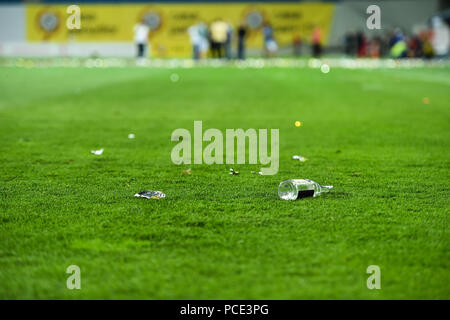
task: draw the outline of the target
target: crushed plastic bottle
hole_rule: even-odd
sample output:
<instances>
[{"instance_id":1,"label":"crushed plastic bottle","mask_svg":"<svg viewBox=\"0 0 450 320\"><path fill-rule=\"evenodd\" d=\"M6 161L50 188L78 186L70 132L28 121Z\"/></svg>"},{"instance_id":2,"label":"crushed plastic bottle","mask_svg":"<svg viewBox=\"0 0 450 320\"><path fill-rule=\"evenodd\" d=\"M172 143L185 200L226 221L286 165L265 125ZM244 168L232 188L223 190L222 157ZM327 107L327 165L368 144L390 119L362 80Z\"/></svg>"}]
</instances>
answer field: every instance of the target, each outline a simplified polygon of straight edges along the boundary
<instances>
[{"instance_id":1,"label":"crushed plastic bottle","mask_svg":"<svg viewBox=\"0 0 450 320\"><path fill-rule=\"evenodd\" d=\"M281 182L278 188L278 194L281 199L288 200L295 200L307 197L316 197L323 193L328 192L334 187L332 186L323 186L311 180L307 179L289 179Z\"/></svg>"},{"instance_id":2,"label":"crushed plastic bottle","mask_svg":"<svg viewBox=\"0 0 450 320\"><path fill-rule=\"evenodd\" d=\"M97 155L102 155L102 154L104 150L102 147L101 149L97 150L91 150L91 153Z\"/></svg>"},{"instance_id":3,"label":"crushed plastic bottle","mask_svg":"<svg viewBox=\"0 0 450 320\"><path fill-rule=\"evenodd\" d=\"M156 199L165 198L166 196L163 192L159 191L150 191L146 190L148 191L143 191L135 194L134 197L139 197L149 199Z\"/></svg>"}]
</instances>

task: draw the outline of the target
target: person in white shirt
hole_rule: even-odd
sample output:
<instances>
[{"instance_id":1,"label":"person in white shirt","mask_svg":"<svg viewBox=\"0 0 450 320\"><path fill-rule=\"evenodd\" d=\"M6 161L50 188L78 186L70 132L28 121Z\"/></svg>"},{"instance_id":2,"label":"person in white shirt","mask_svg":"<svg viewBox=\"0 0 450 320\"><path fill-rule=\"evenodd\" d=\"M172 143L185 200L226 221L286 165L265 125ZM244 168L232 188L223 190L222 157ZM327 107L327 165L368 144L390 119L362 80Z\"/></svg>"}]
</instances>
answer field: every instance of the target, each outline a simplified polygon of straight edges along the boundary
<instances>
[{"instance_id":1,"label":"person in white shirt","mask_svg":"<svg viewBox=\"0 0 450 320\"><path fill-rule=\"evenodd\" d=\"M197 61L200 57L200 45L201 41L200 28L198 24L195 25L191 26L190 26L187 31L189 35L193 50L193 59Z\"/></svg>"},{"instance_id":2,"label":"person in white shirt","mask_svg":"<svg viewBox=\"0 0 450 320\"><path fill-rule=\"evenodd\" d=\"M209 38L209 31L207 26L202 21L198 26L199 33L200 37L199 48L200 58L207 58L209 50L210 39Z\"/></svg>"},{"instance_id":3,"label":"person in white shirt","mask_svg":"<svg viewBox=\"0 0 450 320\"><path fill-rule=\"evenodd\" d=\"M206 57L209 49L209 45L208 30L207 26L202 22L198 22L198 23L188 28L187 32L188 32L192 46L193 50L193 59L198 60Z\"/></svg>"},{"instance_id":4,"label":"person in white shirt","mask_svg":"<svg viewBox=\"0 0 450 320\"><path fill-rule=\"evenodd\" d=\"M446 24L440 16L434 16L431 21L432 29L433 32L432 45L436 56L442 58L448 56L449 49L450 45L450 28Z\"/></svg>"},{"instance_id":5,"label":"person in white shirt","mask_svg":"<svg viewBox=\"0 0 450 320\"><path fill-rule=\"evenodd\" d=\"M137 46L137 57L139 58L143 58L144 56L145 50L148 43L148 38L150 30L149 26L144 22L146 21L141 21L135 25L133 30L134 32L134 40Z\"/></svg>"}]
</instances>

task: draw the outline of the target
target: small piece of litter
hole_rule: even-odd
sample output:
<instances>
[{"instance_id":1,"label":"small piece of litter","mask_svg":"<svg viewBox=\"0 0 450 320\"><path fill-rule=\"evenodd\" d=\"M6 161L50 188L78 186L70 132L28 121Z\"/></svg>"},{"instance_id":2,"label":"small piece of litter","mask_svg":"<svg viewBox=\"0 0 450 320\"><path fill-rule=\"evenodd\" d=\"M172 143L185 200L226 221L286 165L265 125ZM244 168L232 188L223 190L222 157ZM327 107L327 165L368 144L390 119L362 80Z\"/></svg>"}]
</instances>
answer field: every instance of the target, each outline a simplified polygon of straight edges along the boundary
<instances>
[{"instance_id":1,"label":"small piece of litter","mask_svg":"<svg viewBox=\"0 0 450 320\"><path fill-rule=\"evenodd\" d=\"M294 160L299 160L300 162L304 162L308 160L309 160L309 159L299 155L295 155L291 158Z\"/></svg>"},{"instance_id":2,"label":"small piece of litter","mask_svg":"<svg viewBox=\"0 0 450 320\"><path fill-rule=\"evenodd\" d=\"M170 76L170 80L173 82L178 82L179 78L180 78L178 74L176 73L172 73Z\"/></svg>"},{"instance_id":3,"label":"small piece of litter","mask_svg":"<svg viewBox=\"0 0 450 320\"><path fill-rule=\"evenodd\" d=\"M191 173L191 169L190 168L188 169L183 171L184 174L186 174L190 175Z\"/></svg>"},{"instance_id":4,"label":"small piece of litter","mask_svg":"<svg viewBox=\"0 0 450 320\"><path fill-rule=\"evenodd\" d=\"M156 199L165 198L166 196L165 194L160 191L143 191L139 193L137 193L133 196L135 197L139 197L149 199Z\"/></svg>"},{"instance_id":5,"label":"small piece of litter","mask_svg":"<svg viewBox=\"0 0 450 320\"><path fill-rule=\"evenodd\" d=\"M257 174L262 175L262 173L260 170L259 172L255 171L251 171L252 174Z\"/></svg>"},{"instance_id":6,"label":"small piece of litter","mask_svg":"<svg viewBox=\"0 0 450 320\"><path fill-rule=\"evenodd\" d=\"M322 64L321 67L321 72L325 74L329 72L330 70L330 68L328 64Z\"/></svg>"},{"instance_id":7,"label":"small piece of litter","mask_svg":"<svg viewBox=\"0 0 450 320\"><path fill-rule=\"evenodd\" d=\"M134 139L135 138L135 134L131 133L129 134L128 135L129 140L130 139Z\"/></svg>"},{"instance_id":8,"label":"small piece of litter","mask_svg":"<svg viewBox=\"0 0 450 320\"><path fill-rule=\"evenodd\" d=\"M232 175L239 175L239 172L238 171L234 171L234 169L230 168L230 170L229 174Z\"/></svg>"},{"instance_id":9,"label":"small piece of litter","mask_svg":"<svg viewBox=\"0 0 450 320\"><path fill-rule=\"evenodd\" d=\"M97 150L91 150L91 153L97 155L102 155L102 154L104 150L102 147L101 149Z\"/></svg>"}]
</instances>

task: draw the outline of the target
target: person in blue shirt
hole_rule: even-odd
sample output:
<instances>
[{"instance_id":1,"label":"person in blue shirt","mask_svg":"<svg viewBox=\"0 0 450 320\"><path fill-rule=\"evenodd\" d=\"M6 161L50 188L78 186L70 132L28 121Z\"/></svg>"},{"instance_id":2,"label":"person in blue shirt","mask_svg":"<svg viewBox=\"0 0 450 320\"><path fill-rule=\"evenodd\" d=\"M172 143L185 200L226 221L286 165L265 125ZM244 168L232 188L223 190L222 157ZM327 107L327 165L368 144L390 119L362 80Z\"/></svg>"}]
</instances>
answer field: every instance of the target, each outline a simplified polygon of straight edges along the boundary
<instances>
[{"instance_id":1,"label":"person in blue shirt","mask_svg":"<svg viewBox=\"0 0 450 320\"><path fill-rule=\"evenodd\" d=\"M263 35L264 47L264 52L266 56L273 56L275 55L277 50L278 50L278 46L275 40L274 35L274 31L272 27L269 23L266 22L262 30Z\"/></svg>"}]
</instances>

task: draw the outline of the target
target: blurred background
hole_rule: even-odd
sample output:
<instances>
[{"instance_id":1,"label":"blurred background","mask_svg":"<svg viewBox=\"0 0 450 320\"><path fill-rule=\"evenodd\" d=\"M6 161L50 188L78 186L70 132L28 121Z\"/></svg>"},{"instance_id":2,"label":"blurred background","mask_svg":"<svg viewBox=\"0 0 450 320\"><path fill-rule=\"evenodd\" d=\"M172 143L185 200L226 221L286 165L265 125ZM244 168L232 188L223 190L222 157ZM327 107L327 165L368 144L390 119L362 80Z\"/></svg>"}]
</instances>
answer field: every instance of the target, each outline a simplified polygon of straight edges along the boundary
<instances>
[{"instance_id":1,"label":"blurred background","mask_svg":"<svg viewBox=\"0 0 450 320\"><path fill-rule=\"evenodd\" d=\"M134 57L138 55L139 31L146 39L146 46L142 56L149 58L192 58L199 59L213 57L233 59L251 56L299 56L342 55L362 57L426 58L447 57L449 46L450 1L440 0L423 0L355 1L350 0L320 1L222 1L204 0L200 2L191 0L173 1L79 0L75 3L58 0L32 1L0 0L0 57ZM367 8L375 3L381 10L381 29L368 29L366 22L370 14L366 13ZM68 18L67 7L73 4L78 5L81 10L80 29L69 29L66 24ZM148 32L136 29L140 22L148 27Z\"/></svg>"}]
</instances>

